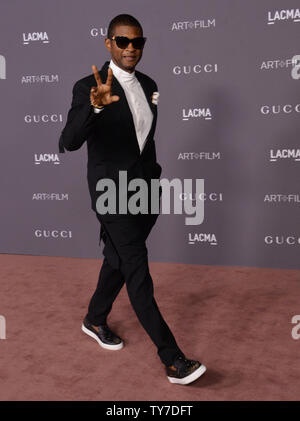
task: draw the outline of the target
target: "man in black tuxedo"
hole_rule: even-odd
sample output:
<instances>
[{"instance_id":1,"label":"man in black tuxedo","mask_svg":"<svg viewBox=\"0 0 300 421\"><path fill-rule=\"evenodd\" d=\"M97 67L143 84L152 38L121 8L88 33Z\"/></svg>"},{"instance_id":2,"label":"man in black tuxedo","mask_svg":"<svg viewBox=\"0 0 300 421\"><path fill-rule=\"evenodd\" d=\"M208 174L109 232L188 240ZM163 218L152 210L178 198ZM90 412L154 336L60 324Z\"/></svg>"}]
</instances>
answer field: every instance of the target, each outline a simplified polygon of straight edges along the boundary
<instances>
[{"instance_id":1,"label":"man in black tuxedo","mask_svg":"<svg viewBox=\"0 0 300 421\"><path fill-rule=\"evenodd\" d=\"M198 361L188 360L178 346L173 335L160 312L153 295L153 282L149 271L147 250L145 242L158 216L158 213L144 213L99 213L97 204L100 194L96 187L98 181L105 178L113 180L116 186L117 210L119 202L119 171L126 171L128 182L135 178L141 178L150 187L151 179L159 179L162 167L157 163L154 138L157 116L157 104L158 90L156 82L145 74L134 69L142 56L145 40L140 23L131 15L123 14L115 17L110 23L105 44L111 55L111 60L104 63L99 74L97 66L92 66L93 74L77 81L73 88L73 98L66 122L59 141L59 152L78 150L86 140L88 152L88 182L91 199L91 205L101 225L100 238L106 243L103 252L105 257L100 271L97 288L91 299L87 314L83 321L82 330L97 341L104 348L114 350L121 349L125 343L107 326L107 317L120 290L125 282L131 303L140 322L156 346L159 357L165 366L168 379L173 383L188 384L205 372L205 366Z\"/></svg>"}]
</instances>

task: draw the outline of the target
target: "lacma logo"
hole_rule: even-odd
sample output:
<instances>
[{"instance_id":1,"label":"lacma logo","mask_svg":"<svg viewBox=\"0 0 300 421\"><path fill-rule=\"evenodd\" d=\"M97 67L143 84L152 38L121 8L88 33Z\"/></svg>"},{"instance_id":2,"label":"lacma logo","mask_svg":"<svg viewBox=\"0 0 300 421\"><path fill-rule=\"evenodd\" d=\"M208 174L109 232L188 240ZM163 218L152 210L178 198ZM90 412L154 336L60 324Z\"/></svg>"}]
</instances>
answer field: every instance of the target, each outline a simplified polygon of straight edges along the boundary
<instances>
[{"instance_id":1,"label":"lacma logo","mask_svg":"<svg viewBox=\"0 0 300 421\"><path fill-rule=\"evenodd\" d=\"M0 339L6 339L6 320L4 316L0 315Z\"/></svg>"},{"instance_id":2,"label":"lacma logo","mask_svg":"<svg viewBox=\"0 0 300 421\"><path fill-rule=\"evenodd\" d=\"M49 39L47 33L48 32L33 32L31 33L23 33L23 44L26 45L27 45L31 42L35 42L39 41L43 43L49 43Z\"/></svg>"},{"instance_id":3,"label":"lacma logo","mask_svg":"<svg viewBox=\"0 0 300 421\"><path fill-rule=\"evenodd\" d=\"M300 9L285 9L279 11L277 10L273 13L269 11L268 14L268 24L273 24L277 21L284 21L291 20L296 23L300 21Z\"/></svg>"},{"instance_id":4,"label":"lacma logo","mask_svg":"<svg viewBox=\"0 0 300 421\"><path fill-rule=\"evenodd\" d=\"M6 61L4 56L0 55L0 79L6 79Z\"/></svg>"},{"instance_id":5,"label":"lacma logo","mask_svg":"<svg viewBox=\"0 0 300 421\"><path fill-rule=\"evenodd\" d=\"M188 109L183 109L182 112L182 120L186 121L190 119L191 118L199 118L207 120L211 120L212 118L212 114L210 108L198 108L190 109L192 108Z\"/></svg>"},{"instance_id":6,"label":"lacma logo","mask_svg":"<svg viewBox=\"0 0 300 421\"><path fill-rule=\"evenodd\" d=\"M45 153L43 154L34 154L34 163L38 165L42 163L52 163L56 165L61 163L59 159L58 154L54 153Z\"/></svg>"},{"instance_id":7,"label":"lacma logo","mask_svg":"<svg viewBox=\"0 0 300 421\"><path fill-rule=\"evenodd\" d=\"M270 160L271 162L275 162L280 159L292 159L297 162L299 162L300 160L300 149L276 149L278 150L271 149L270 152Z\"/></svg>"},{"instance_id":8,"label":"lacma logo","mask_svg":"<svg viewBox=\"0 0 300 421\"><path fill-rule=\"evenodd\" d=\"M203 243L207 243L210 245L215 245L219 244L217 242L216 235L212 233L189 233L188 240L188 244Z\"/></svg>"}]
</instances>

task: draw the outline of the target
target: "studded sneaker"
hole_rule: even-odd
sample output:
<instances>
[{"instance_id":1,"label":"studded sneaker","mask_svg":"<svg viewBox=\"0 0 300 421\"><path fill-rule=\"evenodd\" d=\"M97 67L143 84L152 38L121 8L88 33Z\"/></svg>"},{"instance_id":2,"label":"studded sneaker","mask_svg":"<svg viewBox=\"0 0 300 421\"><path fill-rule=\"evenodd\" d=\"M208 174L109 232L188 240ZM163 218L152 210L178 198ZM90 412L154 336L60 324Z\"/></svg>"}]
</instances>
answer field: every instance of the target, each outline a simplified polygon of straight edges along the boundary
<instances>
[{"instance_id":1,"label":"studded sneaker","mask_svg":"<svg viewBox=\"0 0 300 421\"><path fill-rule=\"evenodd\" d=\"M202 375L206 371L206 367L198 361L190 360L180 356L175 359L172 366L170 367L166 366L166 372L168 380L172 383L182 384L185 385L190 383L194 381Z\"/></svg>"},{"instance_id":2,"label":"studded sneaker","mask_svg":"<svg viewBox=\"0 0 300 421\"><path fill-rule=\"evenodd\" d=\"M99 332L95 329L86 317L85 317L82 324L82 331L97 341L101 347L111 350L119 350L123 348L124 344L121 338L111 331L107 324L102 324L98 326Z\"/></svg>"}]
</instances>

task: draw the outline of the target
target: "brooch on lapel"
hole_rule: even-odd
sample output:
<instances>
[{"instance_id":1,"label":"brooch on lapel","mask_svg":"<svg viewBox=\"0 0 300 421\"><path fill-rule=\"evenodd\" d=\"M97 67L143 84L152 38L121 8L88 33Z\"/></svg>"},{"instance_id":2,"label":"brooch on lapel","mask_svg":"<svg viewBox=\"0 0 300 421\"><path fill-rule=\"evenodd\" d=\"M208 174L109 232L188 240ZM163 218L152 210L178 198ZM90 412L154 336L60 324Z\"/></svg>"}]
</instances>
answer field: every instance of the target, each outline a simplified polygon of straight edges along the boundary
<instances>
[{"instance_id":1,"label":"brooch on lapel","mask_svg":"<svg viewBox=\"0 0 300 421\"><path fill-rule=\"evenodd\" d=\"M159 96L160 95L159 92L153 92L151 100L152 100L152 104L153 102L156 106L158 104Z\"/></svg>"}]
</instances>

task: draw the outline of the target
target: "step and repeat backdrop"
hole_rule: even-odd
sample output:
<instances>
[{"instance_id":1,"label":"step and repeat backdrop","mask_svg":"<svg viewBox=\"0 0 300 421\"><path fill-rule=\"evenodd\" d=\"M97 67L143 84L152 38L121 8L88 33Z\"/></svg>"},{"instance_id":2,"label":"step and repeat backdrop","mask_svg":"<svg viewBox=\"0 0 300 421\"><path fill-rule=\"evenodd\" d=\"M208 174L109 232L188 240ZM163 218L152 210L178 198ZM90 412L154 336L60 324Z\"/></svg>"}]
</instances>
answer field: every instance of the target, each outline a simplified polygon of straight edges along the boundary
<instances>
[{"instance_id":1,"label":"step and repeat backdrop","mask_svg":"<svg viewBox=\"0 0 300 421\"><path fill-rule=\"evenodd\" d=\"M186 214L161 214L148 240L149 260L161 262L176 262L211 265L226 265L292 268L300 268L300 191L299 187L300 149L300 0L184 0L155 1L135 0L104 2L97 0L20 1L0 2L0 25L1 179L1 222L0 253L7 253L90 258L102 257L103 244L99 247L100 224L91 208L87 182L87 145L76 151L59 154L58 142L72 99L72 87L77 80L92 73L93 63L100 68L110 57L104 43L110 20L118 14L127 13L138 19L147 38L142 59L136 69L147 74L157 82L159 94L157 129L155 135L157 159L162 168L161 178L204 179L204 192L199 199L204 201L204 221L199 225L186 225ZM186 200L184 193L179 199Z\"/></svg>"}]
</instances>

